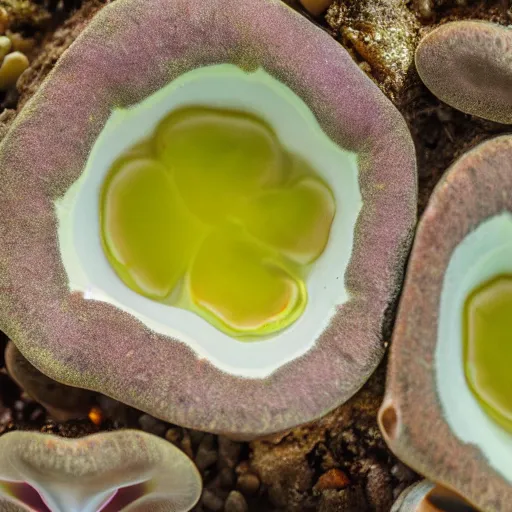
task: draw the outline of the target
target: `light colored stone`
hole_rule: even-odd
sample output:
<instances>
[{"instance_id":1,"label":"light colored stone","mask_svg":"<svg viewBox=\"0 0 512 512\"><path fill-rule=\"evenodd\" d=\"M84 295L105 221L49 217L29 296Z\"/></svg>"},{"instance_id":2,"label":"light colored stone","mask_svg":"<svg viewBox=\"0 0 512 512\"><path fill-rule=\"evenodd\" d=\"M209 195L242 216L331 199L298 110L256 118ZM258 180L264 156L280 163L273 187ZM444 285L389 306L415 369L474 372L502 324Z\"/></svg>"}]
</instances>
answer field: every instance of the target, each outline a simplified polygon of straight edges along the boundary
<instances>
[{"instance_id":1,"label":"light colored stone","mask_svg":"<svg viewBox=\"0 0 512 512\"><path fill-rule=\"evenodd\" d=\"M0 90L4 91L16 85L18 79L24 71L28 68L29 64L28 58L22 52L13 52L6 56L0 68Z\"/></svg>"}]
</instances>

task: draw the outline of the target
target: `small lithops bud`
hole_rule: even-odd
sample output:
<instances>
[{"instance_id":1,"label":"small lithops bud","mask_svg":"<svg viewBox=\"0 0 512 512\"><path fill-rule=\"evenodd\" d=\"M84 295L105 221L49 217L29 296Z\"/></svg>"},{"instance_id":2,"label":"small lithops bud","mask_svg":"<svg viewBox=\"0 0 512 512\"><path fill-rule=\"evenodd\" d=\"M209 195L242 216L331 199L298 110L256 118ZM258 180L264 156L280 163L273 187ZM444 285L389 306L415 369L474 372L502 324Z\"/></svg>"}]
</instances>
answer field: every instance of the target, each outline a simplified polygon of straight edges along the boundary
<instances>
[{"instance_id":1,"label":"small lithops bud","mask_svg":"<svg viewBox=\"0 0 512 512\"><path fill-rule=\"evenodd\" d=\"M12 45L11 40L6 36L0 36L0 60L4 58L8 53L11 49Z\"/></svg>"},{"instance_id":2,"label":"small lithops bud","mask_svg":"<svg viewBox=\"0 0 512 512\"><path fill-rule=\"evenodd\" d=\"M312 15L317 16L323 13L333 2L333 0L300 0L301 3L307 11L311 13Z\"/></svg>"},{"instance_id":3,"label":"small lithops bud","mask_svg":"<svg viewBox=\"0 0 512 512\"><path fill-rule=\"evenodd\" d=\"M415 61L418 72L425 85L441 100L458 110L500 123L512 123L512 29L495 24L478 21L459 21L442 25L423 38L416 50Z\"/></svg>"},{"instance_id":4,"label":"small lithops bud","mask_svg":"<svg viewBox=\"0 0 512 512\"><path fill-rule=\"evenodd\" d=\"M29 64L28 58L23 53L16 51L5 56L5 57L0 67L0 90L6 90L16 85L18 79L24 71L28 68Z\"/></svg>"},{"instance_id":5,"label":"small lithops bud","mask_svg":"<svg viewBox=\"0 0 512 512\"><path fill-rule=\"evenodd\" d=\"M413 485L403 491L393 506L390 512L479 512L474 508L457 495L446 489L435 485L428 481L424 480Z\"/></svg>"}]
</instances>

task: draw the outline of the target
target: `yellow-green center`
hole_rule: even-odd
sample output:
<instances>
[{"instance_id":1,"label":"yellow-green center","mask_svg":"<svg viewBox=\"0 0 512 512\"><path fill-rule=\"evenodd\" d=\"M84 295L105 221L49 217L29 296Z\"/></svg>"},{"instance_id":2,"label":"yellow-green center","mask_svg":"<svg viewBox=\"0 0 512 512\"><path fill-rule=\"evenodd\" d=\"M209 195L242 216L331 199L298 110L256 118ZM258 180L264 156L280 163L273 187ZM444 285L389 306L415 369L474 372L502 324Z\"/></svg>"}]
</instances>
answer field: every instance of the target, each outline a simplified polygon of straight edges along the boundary
<instances>
[{"instance_id":1,"label":"yellow-green center","mask_svg":"<svg viewBox=\"0 0 512 512\"><path fill-rule=\"evenodd\" d=\"M468 297L465 304L463 329L464 341L464 366L466 378L470 388L483 409L497 422L512 433L512 275L501 275L485 283L473 291Z\"/></svg>"},{"instance_id":2,"label":"yellow-green center","mask_svg":"<svg viewBox=\"0 0 512 512\"><path fill-rule=\"evenodd\" d=\"M111 265L126 285L140 294L157 301L194 311L228 334L241 337L266 335L285 328L300 316L307 302L306 275L326 246L335 211L334 199L330 189L307 162L285 150L270 126L257 117L246 113L202 107L189 107L172 112L160 122L152 136L121 155L113 164L103 184L100 206L101 233L104 250Z\"/></svg>"}]
</instances>

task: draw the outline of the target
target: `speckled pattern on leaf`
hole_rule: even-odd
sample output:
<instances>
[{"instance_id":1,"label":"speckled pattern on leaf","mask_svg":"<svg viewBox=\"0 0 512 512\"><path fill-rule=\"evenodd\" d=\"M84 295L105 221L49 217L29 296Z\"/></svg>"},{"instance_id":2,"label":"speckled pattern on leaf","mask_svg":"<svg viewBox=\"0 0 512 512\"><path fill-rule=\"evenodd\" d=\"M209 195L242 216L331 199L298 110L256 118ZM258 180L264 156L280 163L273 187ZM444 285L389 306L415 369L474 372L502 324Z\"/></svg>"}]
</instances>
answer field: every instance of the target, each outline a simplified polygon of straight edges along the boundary
<instances>
[{"instance_id":1,"label":"speckled pattern on leaf","mask_svg":"<svg viewBox=\"0 0 512 512\"><path fill-rule=\"evenodd\" d=\"M388 369L386 396L380 414L380 422L387 434L387 442L394 453L404 462L426 477L455 490L483 510L491 512L505 512L512 502L512 485L492 468L478 448L462 442L451 430L443 415L436 386L434 359L438 333L440 300L445 273L454 250L463 239L487 219L504 211L512 211L512 136L504 135L482 143L459 159L446 173L437 186L419 224L410 260L394 333Z\"/></svg>"},{"instance_id":2,"label":"speckled pattern on leaf","mask_svg":"<svg viewBox=\"0 0 512 512\"><path fill-rule=\"evenodd\" d=\"M415 61L418 72L425 85L440 99L455 108L467 113L497 122L512 124L512 29L484 21L458 21L442 25L422 39L416 51Z\"/></svg>"},{"instance_id":3,"label":"speckled pattern on leaf","mask_svg":"<svg viewBox=\"0 0 512 512\"><path fill-rule=\"evenodd\" d=\"M0 232L0 325L34 365L55 379L71 385L97 390L173 423L215 432L230 432L248 436L279 431L323 415L353 395L375 369L384 352L383 332L387 329L399 288L416 218L417 187L414 149L407 127L398 112L337 42L284 4L273 0L209 0L153 0L144 3L134 0L118 0L102 10L64 55L41 87L17 117L0 148L0 216L6 220ZM328 135L342 146L359 153L361 189L364 205L356 226L355 244L345 280L352 299L343 305L308 354L282 367L265 380L237 378L221 372L207 361L200 361L185 344L148 331L137 320L107 304L88 300L68 291L67 278L59 256L53 202L80 176L90 150L114 105L126 106L139 101L189 69L220 62L232 62L248 70L260 65L287 85L307 103Z\"/></svg>"}]
</instances>

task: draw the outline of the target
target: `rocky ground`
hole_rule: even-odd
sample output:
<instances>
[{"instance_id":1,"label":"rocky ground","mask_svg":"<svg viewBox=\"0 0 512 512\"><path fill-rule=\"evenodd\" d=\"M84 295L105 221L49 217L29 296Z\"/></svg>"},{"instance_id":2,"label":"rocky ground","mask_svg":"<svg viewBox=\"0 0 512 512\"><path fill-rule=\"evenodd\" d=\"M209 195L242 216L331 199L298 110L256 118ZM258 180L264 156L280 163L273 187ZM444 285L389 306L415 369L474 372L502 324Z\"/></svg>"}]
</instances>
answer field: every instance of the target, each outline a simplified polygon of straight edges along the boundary
<instances>
[{"instance_id":1,"label":"rocky ground","mask_svg":"<svg viewBox=\"0 0 512 512\"><path fill-rule=\"evenodd\" d=\"M340 512L389 512L392 503L401 490L418 478L411 470L396 460L386 447L377 427L376 414L383 394L385 375L385 361L367 384L353 399L321 420L271 438L250 443L237 443L221 437L181 428L158 420L106 397L94 396L91 411L87 417L63 423L52 422L44 409L20 390L7 374L0 360L0 433L18 429L33 429L74 437L97 431L127 427L138 428L160 436L177 445L195 461L204 476L205 490L196 511L257 512L299 511ZM421 214L437 181L454 160L473 145L493 135L507 131L507 127L462 114L441 103L428 92L420 82L413 65L414 50L421 36L442 22L457 19L486 19L503 24L512 24L512 9L508 1L434 0L335 0L325 15L311 19L339 41L401 111L408 123L415 142L418 156L420 195L418 209ZM63 51L72 43L88 21L109 0L59 1L0 0L0 30L9 34L32 64L18 83L18 89L0 95L0 138L21 107L37 88ZM286 1L309 17L294 0ZM0 355L7 341L3 336L0 345Z\"/></svg>"}]
</instances>

